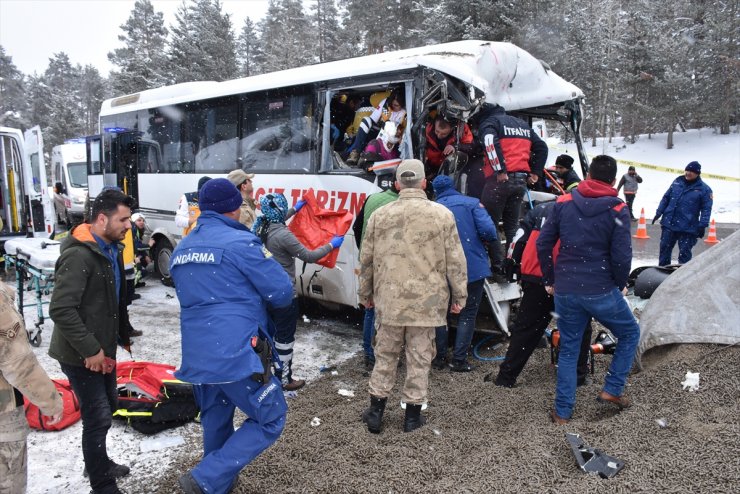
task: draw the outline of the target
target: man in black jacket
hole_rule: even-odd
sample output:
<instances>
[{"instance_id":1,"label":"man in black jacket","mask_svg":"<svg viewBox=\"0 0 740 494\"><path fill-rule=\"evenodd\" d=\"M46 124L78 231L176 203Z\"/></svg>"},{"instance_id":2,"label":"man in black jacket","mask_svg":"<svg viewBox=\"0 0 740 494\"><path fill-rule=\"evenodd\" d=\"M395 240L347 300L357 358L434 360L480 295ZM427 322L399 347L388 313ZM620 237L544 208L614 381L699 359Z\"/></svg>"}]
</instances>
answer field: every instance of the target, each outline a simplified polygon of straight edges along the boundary
<instances>
[{"instance_id":1,"label":"man in black jacket","mask_svg":"<svg viewBox=\"0 0 740 494\"><path fill-rule=\"evenodd\" d=\"M50 317L55 322L48 355L58 360L79 399L83 424L82 449L85 465L94 494L117 494L121 492L116 485L116 479L129 473L129 467L115 463L107 456L106 437L112 421L112 414L117 408L117 395L115 365L117 342L126 348L130 345L126 306L127 293L120 242L131 227L130 217L134 199L112 189L101 192L92 204L91 222L77 226L65 240L55 267L55 285L49 308Z\"/></svg>"}]
</instances>

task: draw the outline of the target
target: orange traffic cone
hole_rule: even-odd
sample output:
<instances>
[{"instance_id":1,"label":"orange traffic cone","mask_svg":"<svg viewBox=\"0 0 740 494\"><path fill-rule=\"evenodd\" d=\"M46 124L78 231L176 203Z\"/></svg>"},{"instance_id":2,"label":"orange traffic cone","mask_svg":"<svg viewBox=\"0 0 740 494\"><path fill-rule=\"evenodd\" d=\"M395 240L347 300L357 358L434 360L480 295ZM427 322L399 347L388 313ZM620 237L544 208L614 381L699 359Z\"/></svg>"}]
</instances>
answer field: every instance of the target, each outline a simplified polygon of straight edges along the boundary
<instances>
[{"instance_id":1,"label":"orange traffic cone","mask_svg":"<svg viewBox=\"0 0 740 494\"><path fill-rule=\"evenodd\" d=\"M704 241L705 243L712 244L718 243L719 241L717 237L716 232L715 220L713 218L710 223L710 226L708 236Z\"/></svg>"},{"instance_id":2,"label":"orange traffic cone","mask_svg":"<svg viewBox=\"0 0 740 494\"><path fill-rule=\"evenodd\" d=\"M635 235L633 235L633 238L640 239L648 239L650 238L647 233L645 213L644 208L642 208L638 224L638 227Z\"/></svg>"}]
</instances>

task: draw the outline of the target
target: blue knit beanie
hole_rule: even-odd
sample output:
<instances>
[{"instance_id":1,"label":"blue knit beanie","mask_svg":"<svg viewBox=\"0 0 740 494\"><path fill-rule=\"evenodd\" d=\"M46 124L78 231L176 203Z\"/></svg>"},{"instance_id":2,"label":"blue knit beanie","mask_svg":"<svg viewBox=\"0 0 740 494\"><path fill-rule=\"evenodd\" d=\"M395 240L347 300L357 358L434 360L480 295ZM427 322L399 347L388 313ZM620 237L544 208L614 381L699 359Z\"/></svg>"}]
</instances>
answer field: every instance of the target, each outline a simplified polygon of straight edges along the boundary
<instances>
[{"instance_id":1,"label":"blue knit beanie","mask_svg":"<svg viewBox=\"0 0 740 494\"><path fill-rule=\"evenodd\" d=\"M701 174L701 166L699 162L697 161L692 161L686 166L685 171L690 171L697 174Z\"/></svg>"},{"instance_id":2,"label":"blue knit beanie","mask_svg":"<svg viewBox=\"0 0 740 494\"><path fill-rule=\"evenodd\" d=\"M242 203L242 198L241 194L233 184L228 179L222 178L208 180L199 191L199 204L201 211L214 211L220 213L228 213L239 209Z\"/></svg>"},{"instance_id":3,"label":"blue knit beanie","mask_svg":"<svg viewBox=\"0 0 740 494\"><path fill-rule=\"evenodd\" d=\"M439 175L433 179L432 184L435 194L438 195L454 187L454 183L451 177L446 175Z\"/></svg>"}]
</instances>

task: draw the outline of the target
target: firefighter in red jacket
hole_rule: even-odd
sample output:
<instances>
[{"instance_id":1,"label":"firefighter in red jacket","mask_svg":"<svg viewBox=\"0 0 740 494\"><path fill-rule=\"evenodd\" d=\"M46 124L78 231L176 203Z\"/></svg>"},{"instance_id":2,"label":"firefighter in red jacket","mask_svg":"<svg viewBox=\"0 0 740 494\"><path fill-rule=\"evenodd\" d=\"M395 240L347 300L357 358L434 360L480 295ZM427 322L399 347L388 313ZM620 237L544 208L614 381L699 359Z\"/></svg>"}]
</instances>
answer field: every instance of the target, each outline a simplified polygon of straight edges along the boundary
<instances>
[{"instance_id":1,"label":"firefighter in red jacket","mask_svg":"<svg viewBox=\"0 0 740 494\"><path fill-rule=\"evenodd\" d=\"M552 318L554 307L553 296L546 293L542 280L542 275L537 255L536 244L539 233L556 201L550 201L537 206L522 219L507 260L511 266L519 264L521 285L523 294L505 359L494 382L499 386L513 388L519 375L523 369L532 353L539 343ZM590 321L583 336L577 369L577 386L585 384L589 368L588 361L592 330ZM559 244L553 250L553 261L557 258ZM488 374L484 380L489 381L493 379L493 374Z\"/></svg>"},{"instance_id":2,"label":"firefighter in red jacket","mask_svg":"<svg viewBox=\"0 0 740 494\"><path fill-rule=\"evenodd\" d=\"M504 108L498 105L484 104L478 117L479 127L478 135L484 147L484 174L486 178L481 200L497 226L502 221L507 245L511 244L517 229L522 201L527 189L527 185L538 183L547 159L548 149L546 144L527 123L520 119L506 114ZM496 244L489 252L491 256L494 277L501 277L504 254Z\"/></svg>"}]
</instances>

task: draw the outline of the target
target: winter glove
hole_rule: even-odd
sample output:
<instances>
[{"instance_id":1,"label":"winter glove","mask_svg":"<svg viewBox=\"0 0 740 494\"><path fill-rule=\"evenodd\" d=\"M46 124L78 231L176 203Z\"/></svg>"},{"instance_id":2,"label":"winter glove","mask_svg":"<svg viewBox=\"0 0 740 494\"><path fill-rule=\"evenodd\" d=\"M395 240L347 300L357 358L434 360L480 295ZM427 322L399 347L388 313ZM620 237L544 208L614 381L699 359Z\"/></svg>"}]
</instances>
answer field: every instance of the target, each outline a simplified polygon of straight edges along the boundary
<instances>
[{"instance_id":1,"label":"winter glove","mask_svg":"<svg viewBox=\"0 0 740 494\"><path fill-rule=\"evenodd\" d=\"M344 240L344 236L340 236L336 235L328 242L332 245L333 249L338 249L342 244Z\"/></svg>"},{"instance_id":2,"label":"winter glove","mask_svg":"<svg viewBox=\"0 0 740 494\"><path fill-rule=\"evenodd\" d=\"M705 235L705 230L707 230L703 227L700 227L698 230L697 234L697 238L703 238Z\"/></svg>"},{"instance_id":3,"label":"winter glove","mask_svg":"<svg viewBox=\"0 0 740 494\"><path fill-rule=\"evenodd\" d=\"M653 224L653 226L660 217L660 215L656 215L652 220L651 224Z\"/></svg>"},{"instance_id":4,"label":"winter glove","mask_svg":"<svg viewBox=\"0 0 740 494\"><path fill-rule=\"evenodd\" d=\"M302 199L297 202L296 203L293 208L295 212L296 213L297 213L305 206L306 202L306 201Z\"/></svg>"}]
</instances>

